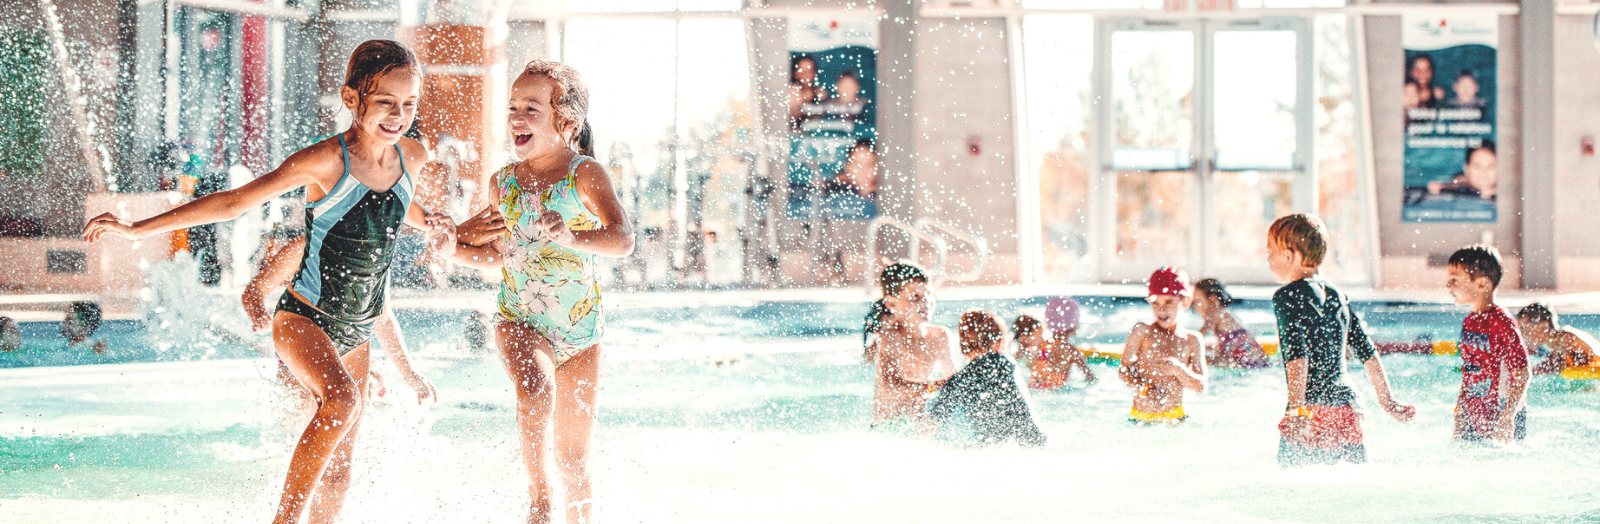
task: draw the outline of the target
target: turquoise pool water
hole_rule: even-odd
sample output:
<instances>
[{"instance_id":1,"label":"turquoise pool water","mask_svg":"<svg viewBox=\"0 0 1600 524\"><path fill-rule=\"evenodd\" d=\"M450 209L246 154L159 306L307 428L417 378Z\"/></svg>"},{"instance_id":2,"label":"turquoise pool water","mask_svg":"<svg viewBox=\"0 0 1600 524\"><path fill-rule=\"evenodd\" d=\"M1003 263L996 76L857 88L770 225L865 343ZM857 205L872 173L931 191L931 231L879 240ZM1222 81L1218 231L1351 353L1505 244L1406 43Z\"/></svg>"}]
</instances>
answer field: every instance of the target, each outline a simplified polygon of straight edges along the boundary
<instances>
[{"instance_id":1,"label":"turquoise pool water","mask_svg":"<svg viewBox=\"0 0 1600 524\"><path fill-rule=\"evenodd\" d=\"M1600 471L1600 395L1556 378L1538 377L1532 385L1528 442L1516 450L1459 447L1449 441L1450 409L1460 380L1452 357L1393 355L1387 359L1398 396L1420 410L1410 425L1373 412L1364 424L1373 464L1282 470L1275 465L1276 423L1284 399L1282 372L1218 373L1209 392L1189 399L1190 424L1175 428L1133 428L1124 423L1130 395L1108 366L1096 365L1101 382L1032 396L1051 442L1042 449L963 449L866 430L871 392L870 370L858 360L860 303L754 302L736 306L611 308L595 470L605 522L1583 522L1600 520L1600 499L1593 488ZM48 345L55 326L27 323L24 353L0 356L0 405L0 522L165 522L265 521L270 517L293 438L305 420L287 410L269 360L242 343L213 334L172 342L186 326L114 321L107 326L108 357L89 356ZM440 389L440 402L420 408L396 379L365 422L346 522L517 522L526 484L515 454L510 385L494 358L462 348L460 312L401 311L400 319L422 369ZM1408 340L1424 335L1452 341L1463 313L1434 305L1369 303L1359 307L1381 340ZM1085 325L1085 339L1114 344L1149 308L1133 299L1094 298ZM985 306L1006 316L1043 307L1040 299L941 302L937 321L950 325L963 309ZM1248 302L1238 311L1248 325L1270 333L1265 303ZM1573 315L1569 322L1593 328L1596 318ZM1350 376L1368 398L1372 397L1358 371Z\"/></svg>"}]
</instances>

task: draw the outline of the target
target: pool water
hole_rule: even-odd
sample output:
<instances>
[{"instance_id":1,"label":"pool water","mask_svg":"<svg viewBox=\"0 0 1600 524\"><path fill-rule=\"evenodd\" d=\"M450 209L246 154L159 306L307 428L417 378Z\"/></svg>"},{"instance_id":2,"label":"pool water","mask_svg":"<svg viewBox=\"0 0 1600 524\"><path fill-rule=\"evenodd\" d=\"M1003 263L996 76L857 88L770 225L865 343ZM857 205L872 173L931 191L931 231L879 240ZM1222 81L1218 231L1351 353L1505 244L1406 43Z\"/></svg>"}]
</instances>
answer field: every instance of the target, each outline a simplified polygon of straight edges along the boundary
<instances>
[{"instance_id":1,"label":"pool water","mask_svg":"<svg viewBox=\"0 0 1600 524\"><path fill-rule=\"evenodd\" d=\"M1398 399L1418 405L1417 419L1407 425L1371 411L1364 425L1371 463L1282 470L1275 465L1276 427L1285 397L1281 368L1252 373L1217 371L1209 391L1186 402L1191 421L1180 427L1140 428L1125 423L1131 395L1110 366L1094 364L1100 382L1031 396L1050 441L1043 449L963 449L905 436L870 432L871 373L860 360L858 327L863 303L753 303L735 306L611 308L594 468L603 522L1449 522L1600 522L1600 394L1564 380L1537 376L1531 387L1527 443L1509 451L1450 443L1451 409L1460 381L1455 357L1392 355L1386 358ZM121 360L109 364L81 355L51 361L50 325L25 325L25 355L56 368L9 360L0 371L0 522L153 522L266 521L272 514L293 440L304 423L273 378L274 360L254 356L250 341L206 340L210 350L165 342L168 331L129 321L104 335ZM400 320L421 371L439 387L440 402L419 408L391 369L388 394L368 412L357 453L358 477L345 510L346 522L519 522L527 483L516 453L511 386L494 357L462 347L460 312L401 311ZM1380 340L1409 340L1424 335L1452 341L1464 313L1443 306L1363 303L1359 308ZM1113 345L1149 308L1132 298L1087 298L1084 339ZM950 326L964 309L983 306L1009 316L1042 309L1044 297L1015 300L943 302L936 321ZM1238 313L1254 330L1272 332L1265 303L1250 302ZM1349 379L1370 400L1371 391L1358 369ZM1586 328L1597 319L1575 315L1567 321Z\"/></svg>"}]
</instances>

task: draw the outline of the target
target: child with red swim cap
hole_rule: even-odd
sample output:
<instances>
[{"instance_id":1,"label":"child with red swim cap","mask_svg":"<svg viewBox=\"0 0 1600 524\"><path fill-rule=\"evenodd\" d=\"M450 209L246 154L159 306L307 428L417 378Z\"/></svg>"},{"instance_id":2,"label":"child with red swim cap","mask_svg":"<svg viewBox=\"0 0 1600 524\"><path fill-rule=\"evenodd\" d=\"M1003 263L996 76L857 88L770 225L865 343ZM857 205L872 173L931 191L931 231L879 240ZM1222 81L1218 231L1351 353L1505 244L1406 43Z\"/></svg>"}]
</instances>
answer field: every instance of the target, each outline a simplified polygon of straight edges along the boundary
<instances>
[{"instance_id":1,"label":"child with red swim cap","mask_svg":"<svg viewBox=\"0 0 1600 524\"><path fill-rule=\"evenodd\" d=\"M1151 324L1139 323L1131 330L1122 358L1119 375L1135 392L1129 422L1142 423L1178 423L1188 419L1182 407L1183 391L1187 389L1198 393L1204 390L1207 378L1206 364L1200 335L1179 325L1182 313L1191 306L1193 291L1186 273L1174 267L1163 267L1150 276L1148 300L1157 319Z\"/></svg>"},{"instance_id":2,"label":"child with red swim cap","mask_svg":"<svg viewBox=\"0 0 1600 524\"><path fill-rule=\"evenodd\" d=\"M1393 399L1378 353L1364 331L1363 323L1350 308L1347 300L1335 286L1319 277L1319 268L1327 249L1328 241L1325 224L1314 215L1298 214L1281 217L1268 229L1269 268L1278 281L1286 284L1274 294L1273 301L1280 339L1280 354L1285 364L1288 388L1288 408L1278 427L1281 435L1278 462L1285 467L1316 463L1366 462L1366 455L1361 428L1362 415L1359 398L1344 381L1344 358L1347 349L1361 360L1383 409L1399 421L1409 421L1416 410Z\"/></svg>"}]
</instances>

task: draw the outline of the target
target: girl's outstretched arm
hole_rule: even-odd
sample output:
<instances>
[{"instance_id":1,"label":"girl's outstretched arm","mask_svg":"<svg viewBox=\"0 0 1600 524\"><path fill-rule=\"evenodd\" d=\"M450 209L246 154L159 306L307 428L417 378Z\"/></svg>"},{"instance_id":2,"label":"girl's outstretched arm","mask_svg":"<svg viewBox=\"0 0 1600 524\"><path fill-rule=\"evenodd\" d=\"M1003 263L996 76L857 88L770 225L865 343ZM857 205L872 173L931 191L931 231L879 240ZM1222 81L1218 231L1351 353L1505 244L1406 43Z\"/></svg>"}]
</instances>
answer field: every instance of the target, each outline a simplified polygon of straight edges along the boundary
<instances>
[{"instance_id":1,"label":"girl's outstretched arm","mask_svg":"<svg viewBox=\"0 0 1600 524\"><path fill-rule=\"evenodd\" d=\"M108 212L89 220L82 233L83 239L92 243L109 234L129 239L137 239L156 234L207 224L231 220L277 196L300 187L317 184L320 176L327 171L341 167L332 165L328 159L337 161L338 157L319 153L314 146L295 153L276 169L257 178L239 188L211 194L145 220L131 222Z\"/></svg>"},{"instance_id":2,"label":"girl's outstretched arm","mask_svg":"<svg viewBox=\"0 0 1600 524\"><path fill-rule=\"evenodd\" d=\"M622 208L608 173L596 162L585 162L576 169L578 193L586 208L600 218L601 227L595 230L583 231L570 231L558 213L548 211L534 224L556 243L572 249L613 257L623 257L632 253L635 241L631 222Z\"/></svg>"}]
</instances>

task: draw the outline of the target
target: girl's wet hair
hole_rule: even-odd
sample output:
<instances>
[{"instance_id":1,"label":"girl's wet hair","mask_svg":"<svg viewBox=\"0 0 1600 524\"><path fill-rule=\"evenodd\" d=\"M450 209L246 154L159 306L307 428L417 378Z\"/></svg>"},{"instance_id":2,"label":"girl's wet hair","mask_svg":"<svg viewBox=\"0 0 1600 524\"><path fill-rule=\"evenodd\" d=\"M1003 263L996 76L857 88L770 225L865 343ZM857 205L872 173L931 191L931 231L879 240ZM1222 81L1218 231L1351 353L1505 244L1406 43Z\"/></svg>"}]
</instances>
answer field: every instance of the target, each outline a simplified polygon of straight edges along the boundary
<instances>
[{"instance_id":1,"label":"girl's wet hair","mask_svg":"<svg viewBox=\"0 0 1600 524\"><path fill-rule=\"evenodd\" d=\"M1014 338L1020 339L1025 336L1038 332L1041 328L1041 322L1036 318L1029 315L1021 315L1014 320L1012 324L1012 329L1014 333Z\"/></svg>"},{"instance_id":2,"label":"girl's wet hair","mask_svg":"<svg viewBox=\"0 0 1600 524\"><path fill-rule=\"evenodd\" d=\"M575 126L571 140L585 156L593 156L592 138L587 121L587 113L589 109L589 91L580 74L574 68L562 63L548 60L534 59L526 65L521 75L533 75L548 78L555 84L551 94L551 104L555 119L554 123L558 131L569 125Z\"/></svg>"},{"instance_id":3,"label":"girl's wet hair","mask_svg":"<svg viewBox=\"0 0 1600 524\"><path fill-rule=\"evenodd\" d=\"M1001 321L995 314L985 310L973 310L962 314L958 327L961 351L965 353L980 352L986 352L997 342L1003 339L1005 334Z\"/></svg>"},{"instance_id":4,"label":"girl's wet hair","mask_svg":"<svg viewBox=\"0 0 1600 524\"><path fill-rule=\"evenodd\" d=\"M403 45L393 40L368 40L359 45L352 53L348 65L344 86L353 89L358 95L357 115L364 113L366 105L365 98L375 90L377 79L392 71L404 69L419 77L421 73L420 63L415 54Z\"/></svg>"},{"instance_id":5,"label":"girl's wet hair","mask_svg":"<svg viewBox=\"0 0 1600 524\"><path fill-rule=\"evenodd\" d=\"M1210 296L1216 299L1219 305L1226 307L1234 305L1240 302L1240 300L1232 296L1226 289L1224 285L1214 278L1208 278L1200 281L1195 284L1196 291Z\"/></svg>"},{"instance_id":6,"label":"girl's wet hair","mask_svg":"<svg viewBox=\"0 0 1600 524\"><path fill-rule=\"evenodd\" d=\"M927 277L920 269L913 265L902 263L895 263L884 268L880 273L879 279L883 295L886 297L899 295L904 289L906 285L912 282L927 283ZM890 313L884 299L880 299L869 304L869 310L864 319L863 332L863 344L865 346L870 335L879 331Z\"/></svg>"}]
</instances>

